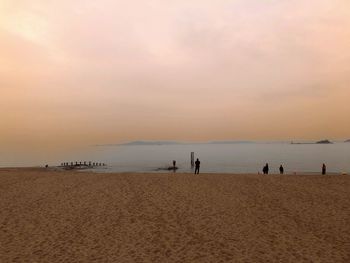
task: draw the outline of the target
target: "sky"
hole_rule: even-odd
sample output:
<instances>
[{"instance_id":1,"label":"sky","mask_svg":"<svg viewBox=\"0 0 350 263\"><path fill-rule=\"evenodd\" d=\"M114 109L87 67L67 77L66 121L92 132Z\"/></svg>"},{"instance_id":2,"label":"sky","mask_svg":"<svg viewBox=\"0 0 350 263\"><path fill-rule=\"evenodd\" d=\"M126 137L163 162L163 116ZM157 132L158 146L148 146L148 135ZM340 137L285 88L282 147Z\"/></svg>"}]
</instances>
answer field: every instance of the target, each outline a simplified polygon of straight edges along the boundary
<instances>
[{"instance_id":1,"label":"sky","mask_svg":"<svg viewBox=\"0 0 350 263\"><path fill-rule=\"evenodd\" d=\"M350 0L179 0L175 1L161 0L97 0L0 0L0 145L1 149L39 146L56 148L80 145L115 143L136 140L180 140L185 141L236 140L350 139Z\"/></svg>"}]
</instances>

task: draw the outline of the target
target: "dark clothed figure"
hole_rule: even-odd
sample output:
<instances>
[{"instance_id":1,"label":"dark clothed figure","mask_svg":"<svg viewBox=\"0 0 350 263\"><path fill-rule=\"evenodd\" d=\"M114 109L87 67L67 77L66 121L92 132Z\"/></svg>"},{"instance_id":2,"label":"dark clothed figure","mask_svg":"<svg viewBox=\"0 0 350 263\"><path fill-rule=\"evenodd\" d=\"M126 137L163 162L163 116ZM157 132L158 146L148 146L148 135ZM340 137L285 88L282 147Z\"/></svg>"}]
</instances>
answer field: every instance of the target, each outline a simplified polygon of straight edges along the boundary
<instances>
[{"instance_id":1,"label":"dark clothed figure","mask_svg":"<svg viewBox=\"0 0 350 263\"><path fill-rule=\"evenodd\" d=\"M324 163L322 166L322 174L325 175L326 173L326 166Z\"/></svg>"},{"instance_id":2,"label":"dark clothed figure","mask_svg":"<svg viewBox=\"0 0 350 263\"><path fill-rule=\"evenodd\" d=\"M284 167L281 165L279 169L280 173L280 174L284 174Z\"/></svg>"},{"instance_id":3,"label":"dark clothed figure","mask_svg":"<svg viewBox=\"0 0 350 263\"><path fill-rule=\"evenodd\" d=\"M269 172L269 167L267 162L266 164L263 168L263 174L268 174Z\"/></svg>"},{"instance_id":4,"label":"dark clothed figure","mask_svg":"<svg viewBox=\"0 0 350 263\"><path fill-rule=\"evenodd\" d=\"M200 166L200 162L198 158L197 159L195 163L195 174L199 174Z\"/></svg>"},{"instance_id":5,"label":"dark clothed figure","mask_svg":"<svg viewBox=\"0 0 350 263\"><path fill-rule=\"evenodd\" d=\"M176 166L176 162L177 161L173 160L173 168L177 167Z\"/></svg>"}]
</instances>

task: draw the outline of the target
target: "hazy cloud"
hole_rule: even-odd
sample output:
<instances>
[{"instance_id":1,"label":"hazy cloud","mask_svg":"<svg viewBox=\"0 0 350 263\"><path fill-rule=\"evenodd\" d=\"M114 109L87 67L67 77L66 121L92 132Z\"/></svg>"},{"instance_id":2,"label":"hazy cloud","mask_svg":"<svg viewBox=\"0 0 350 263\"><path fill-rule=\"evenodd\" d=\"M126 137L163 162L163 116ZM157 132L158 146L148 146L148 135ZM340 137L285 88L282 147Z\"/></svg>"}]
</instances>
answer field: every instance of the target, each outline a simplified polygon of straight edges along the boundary
<instances>
[{"instance_id":1,"label":"hazy cloud","mask_svg":"<svg viewBox=\"0 0 350 263\"><path fill-rule=\"evenodd\" d=\"M64 138L77 137L81 133L86 134L81 141L89 139L99 143L122 141L130 139L186 139L190 140L255 138L270 139L289 138L301 130L307 138L323 132L335 137L349 137L350 125L333 116L344 116L349 107L340 102L349 97L348 83L350 70L350 3L346 0L277 1L239 0L213 2L200 0L180 1L149 0L145 1L92 1L0 0L0 59L1 117L5 123L0 133L2 144L17 138L13 130L26 131L27 138L38 142L41 135L55 143L57 133ZM304 125L299 116L306 112L315 119L333 118L330 122L338 128L325 131L323 121L316 121L311 128ZM293 125L285 124L287 128L276 131L285 118ZM265 116L268 116L269 129L254 128L263 126ZM73 123L69 128L62 128L66 122ZM324 105L332 108L330 117ZM195 126L198 132L192 132Z\"/></svg>"}]
</instances>

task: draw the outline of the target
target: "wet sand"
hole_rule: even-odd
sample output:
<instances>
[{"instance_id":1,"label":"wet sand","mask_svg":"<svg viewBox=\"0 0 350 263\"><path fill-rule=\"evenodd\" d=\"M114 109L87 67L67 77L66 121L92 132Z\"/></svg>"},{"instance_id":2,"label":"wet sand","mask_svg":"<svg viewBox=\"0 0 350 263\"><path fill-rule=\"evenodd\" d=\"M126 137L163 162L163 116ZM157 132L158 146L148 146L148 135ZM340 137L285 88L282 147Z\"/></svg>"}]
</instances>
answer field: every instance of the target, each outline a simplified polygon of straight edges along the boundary
<instances>
[{"instance_id":1,"label":"wet sand","mask_svg":"<svg viewBox=\"0 0 350 263\"><path fill-rule=\"evenodd\" d=\"M104 174L69 171L55 171L40 169L0 169L0 262L350 262L350 175L315 176L272 175L186 174Z\"/></svg>"}]
</instances>

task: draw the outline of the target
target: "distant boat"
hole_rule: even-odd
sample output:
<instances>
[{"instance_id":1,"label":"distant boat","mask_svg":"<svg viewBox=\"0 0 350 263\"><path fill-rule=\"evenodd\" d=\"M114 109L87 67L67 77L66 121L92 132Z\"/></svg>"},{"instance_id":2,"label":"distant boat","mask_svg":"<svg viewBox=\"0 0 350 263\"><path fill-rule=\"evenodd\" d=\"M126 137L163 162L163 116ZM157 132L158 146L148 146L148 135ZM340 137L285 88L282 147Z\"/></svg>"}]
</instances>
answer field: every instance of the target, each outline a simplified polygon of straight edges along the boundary
<instances>
[{"instance_id":1,"label":"distant boat","mask_svg":"<svg viewBox=\"0 0 350 263\"><path fill-rule=\"evenodd\" d=\"M332 142L326 139L327 140L322 140L315 143L317 144L332 144Z\"/></svg>"}]
</instances>

